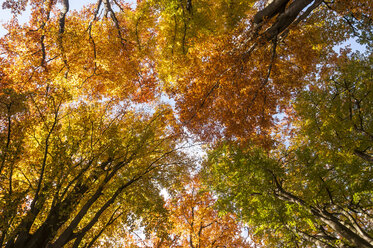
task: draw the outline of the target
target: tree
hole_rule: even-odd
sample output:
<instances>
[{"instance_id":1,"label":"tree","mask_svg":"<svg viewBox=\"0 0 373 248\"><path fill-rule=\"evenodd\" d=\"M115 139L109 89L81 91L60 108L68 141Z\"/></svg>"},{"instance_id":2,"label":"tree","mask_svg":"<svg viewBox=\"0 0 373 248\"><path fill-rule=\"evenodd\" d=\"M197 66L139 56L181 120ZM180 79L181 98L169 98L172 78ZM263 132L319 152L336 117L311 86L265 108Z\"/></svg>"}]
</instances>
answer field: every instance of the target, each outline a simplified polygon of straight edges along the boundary
<instances>
[{"instance_id":1,"label":"tree","mask_svg":"<svg viewBox=\"0 0 373 248\"><path fill-rule=\"evenodd\" d=\"M153 235L150 239L143 241L146 247L186 247L190 248L225 247L254 247L242 236L243 228L233 214L228 213L224 215L220 215L216 209L214 209L215 200L211 194L207 190L203 188L199 181L198 177L194 177L186 182L182 189L168 199L166 204L166 208L169 212L169 228L166 233L162 236Z\"/></svg>"},{"instance_id":2,"label":"tree","mask_svg":"<svg viewBox=\"0 0 373 248\"><path fill-rule=\"evenodd\" d=\"M334 53L332 47L354 36L360 36L359 30L366 30L366 34L371 34L372 10L371 4L366 1L335 1L331 3L324 1L274 1L264 8L265 1L251 1L244 3L240 1L229 1L235 6L242 9L245 14L239 12L229 20L237 20L234 25L229 27L226 22L221 23L213 18L216 16L228 16L225 12L228 8L222 6L224 1L212 5L211 13L200 6L205 12L194 11L192 16L209 13L211 19L205 18L206 24L188 24L187 34L191 35L195 34L193 28L198 27L198 38L188 41L189 53L186 57L180 58L181 62L175 66L177 71L173 80L175 86L169 90L175 94L181 119L193 132L208 141L215 141L221 138L259 143L268 147L272 144L271 137L275 120L274 115L288 108L290 100L315 74L318 64L330 60ZM209 20L216 25L205 27L210 24ZM179 38L176 34L170 38ZM214 7L220 3L220 7Z\"/></svg>"},{"instance_id":3,"label":"tree","mask_svg":"<svg viewBox=\"0 0 373 248\"><path fill-rule=\"evenodd\" d=\"M180 150L182 145L179 141L178 128L171 108L159 100L155 76L151 62L147 62L130 42L123 42L131 39L131 34L124 33L125 27L116 26L127 21L118 17L117 22L112 22L105 18L98 20L93 15L92 8L75 13L65 20L65 15L55 15L57 10L54 1L43 2L33 1L30 23L20 26L15 21L8 24L9 34L1 38L2 64L0 94L1 177L0 181L1 199L0 243L2 247L91 247L108 232L113 225L130 225L135 219L150 229L164 216L163 199L160 193L161 188L172 185L182 170L185 158ZM154 211L159 213L158 218L153 216Z\"/></svg>"},{"instance_id":4,"label":"tree","mask_svg":"<svg viewBox=\"0 0 373 248\"><path fill-rule=\"evenodd\" d=\"M171 133L167 115L172 114L169 110L160 108L153 114L138 113L127 108L119 109L110 101L103 103L63 102L65 95L50 89L42 95L29 94L24 103L26 107L24 120L14 114L6 118L8 128L3 130L2 135L10 137L5 145L7 153L2 154L1 240L5 247L62 247L68 243L76 248L81 242L89 246L100 236L107 226L114 223L130 225L127 220L128 214L133 214L151 226L153 222L151 215L152 211L163 213L163 200L159 193L161 184L166 186L172 182L173 173L177 173L184 160L178 155L176 141ZM12 96L2 95L7 101ZM7 155L12 150L11 156Z\"/></svg>"},{"instance_id":5,"label":"tree","mask_svg":"<svg viewBox=\"0 0 373 248\"><path fill-rule=\"evenodd\" d=\"M259 148L251 148L226 145L216 150L210 157L210 167L206 168L213 176L210 181L219 195L222 206L239 212L245 221L257 230L258 234L267 239L268 244L274 244L286 247L373 247L372 204L372 117L372 56L364 57L358 54L349 55L345 54L338 58L334 67L325 71L322 77L300 95L294 104L297 116L295 135L291 138L289 147L266 152Z\"/></svg>"}]
</instances>

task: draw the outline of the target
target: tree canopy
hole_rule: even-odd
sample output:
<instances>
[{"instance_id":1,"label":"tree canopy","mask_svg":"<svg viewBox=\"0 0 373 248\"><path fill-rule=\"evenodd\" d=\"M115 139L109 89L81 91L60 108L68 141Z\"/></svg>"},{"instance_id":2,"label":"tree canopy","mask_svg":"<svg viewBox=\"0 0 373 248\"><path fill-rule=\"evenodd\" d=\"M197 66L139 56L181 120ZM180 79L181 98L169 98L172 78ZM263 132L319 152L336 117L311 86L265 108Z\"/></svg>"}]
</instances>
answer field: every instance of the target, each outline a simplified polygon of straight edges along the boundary
<instances>
[{"instance_id":1,"label":"tree canopy","mask_svg":"<svg viewBox=\"0 0 373 248\"><path fill-rule=\"evenodd\" d=\"M226 208L240 212L246 221L253 224L258 234L270 237L267 244L280 243L282 247L307 247L315 244L321 247L372 247L373 242L372 209L372 109L372 57L364 58L353 54L351 58L341 57L326 78L322 77L313 84L312 90L306 90L300 94L294 106L297 113L296 129L288 147L279 147L269 152L257 147L243 148L224 144L212 153L207 168L210 181L220 198L220 204Z\"/></svg>"},{"instance_id":2,"label":"tree canopy","mask_svg":"<svg viewBox=\"0 0 373 248\"><path fill-rule=\"evenodd\" d=\"M4 0L1 7L10 10L13 16L5 25L8 33L0 39L0 248L114 247L373 247L373 171L373 56L373 3L369 0L166 0L141 0L131 4L122 0L94 0L79 10L71 10L69 0ZM201 142L208 155L201 160L190 151ZM346 43L356 43L361 51L345 47ZM19 20L25 12L30 14L28 20L22 24Z\"/></svg>"}]
</instances>

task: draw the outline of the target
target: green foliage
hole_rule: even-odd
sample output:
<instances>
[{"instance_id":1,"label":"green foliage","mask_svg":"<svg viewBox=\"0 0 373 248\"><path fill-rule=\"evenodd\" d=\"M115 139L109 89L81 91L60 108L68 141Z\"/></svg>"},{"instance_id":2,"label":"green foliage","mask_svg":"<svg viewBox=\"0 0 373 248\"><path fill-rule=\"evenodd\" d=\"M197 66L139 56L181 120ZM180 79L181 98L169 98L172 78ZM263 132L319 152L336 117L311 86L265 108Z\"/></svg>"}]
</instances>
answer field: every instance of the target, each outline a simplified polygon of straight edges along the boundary
<instances>
[{"instance_id":1,"label":"green foliage","mask_svg":"<svg viewBox=\"0 0 373 248\"><path fill-rule=\"evenodd\" d=\"M294 129L295 135L290 139L290 147L267 152L255 147L247 148L226 144L214 150L209 156L209 161L205 167L208 181L218 195L221 208L236 211L269 245L281 244L281 247L314 247L318 245L324 247L338 247L342 245L367 247L373 234L373 226L371 225L373 184L372 179L372 116L373 112L372 69L372 59L358 54L343 55L336 61L335 65L307 90L300 94L295 103L297 119ZM340 226L348 228L357 237L348 236ZM366 240L365 242L356 241L359 237ZM365 231L364 235L359 228Z\"/></svg>"}]
</instances>

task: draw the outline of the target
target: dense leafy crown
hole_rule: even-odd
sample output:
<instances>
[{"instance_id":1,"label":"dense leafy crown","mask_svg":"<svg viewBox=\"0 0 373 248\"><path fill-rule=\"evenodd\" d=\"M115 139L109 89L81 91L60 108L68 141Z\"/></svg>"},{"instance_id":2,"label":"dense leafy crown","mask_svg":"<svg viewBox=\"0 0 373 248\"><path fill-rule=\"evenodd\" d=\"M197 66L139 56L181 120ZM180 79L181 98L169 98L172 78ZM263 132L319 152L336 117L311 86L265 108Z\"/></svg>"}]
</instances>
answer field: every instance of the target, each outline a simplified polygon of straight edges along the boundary
<instances>
[{"instance_id":1,"label":"dense leafy crown","mask_svg":"<svg viewBox=\"0 0 373 248\"><path fill-rule=\"evenodd\" d=\"M12 248L77 247L330 247L373 247L372 206L373 121L372 44L373 4L371 0L140 0L132 4L121 0L94 0L79 10L73 10L69 0L5 0L1 5L14 15L5 25L7 32L0 40L0 247ZM209 155L202 163L192 153L197 142L204 142ZM350 48L336 48L352 42L359 45L361 52L352 52ZM29 14L25 23L18 21Z\"/></svg>"}]
</instances>

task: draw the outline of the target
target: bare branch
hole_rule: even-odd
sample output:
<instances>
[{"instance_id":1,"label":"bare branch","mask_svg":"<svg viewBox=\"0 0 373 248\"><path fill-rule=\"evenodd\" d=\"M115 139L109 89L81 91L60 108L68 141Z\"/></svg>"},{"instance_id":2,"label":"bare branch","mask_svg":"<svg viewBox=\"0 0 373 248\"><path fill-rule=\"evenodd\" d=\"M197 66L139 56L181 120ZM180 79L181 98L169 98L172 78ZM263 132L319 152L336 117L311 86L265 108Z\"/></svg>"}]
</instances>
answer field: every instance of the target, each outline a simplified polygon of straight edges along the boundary
<instances>
[{"instance_id":1,"label":"bare branch","mask_svg":"<svg viewBox=\"0 0 373 248\"><path fill-rule=\"evenodd\" d=\"M63 0L62 3L63 8L61 9L59 21L59 33L60 35L64 33L65 23L66 16L68 11L69 11L69 0Z\"/></svg>"}]
</instances>

